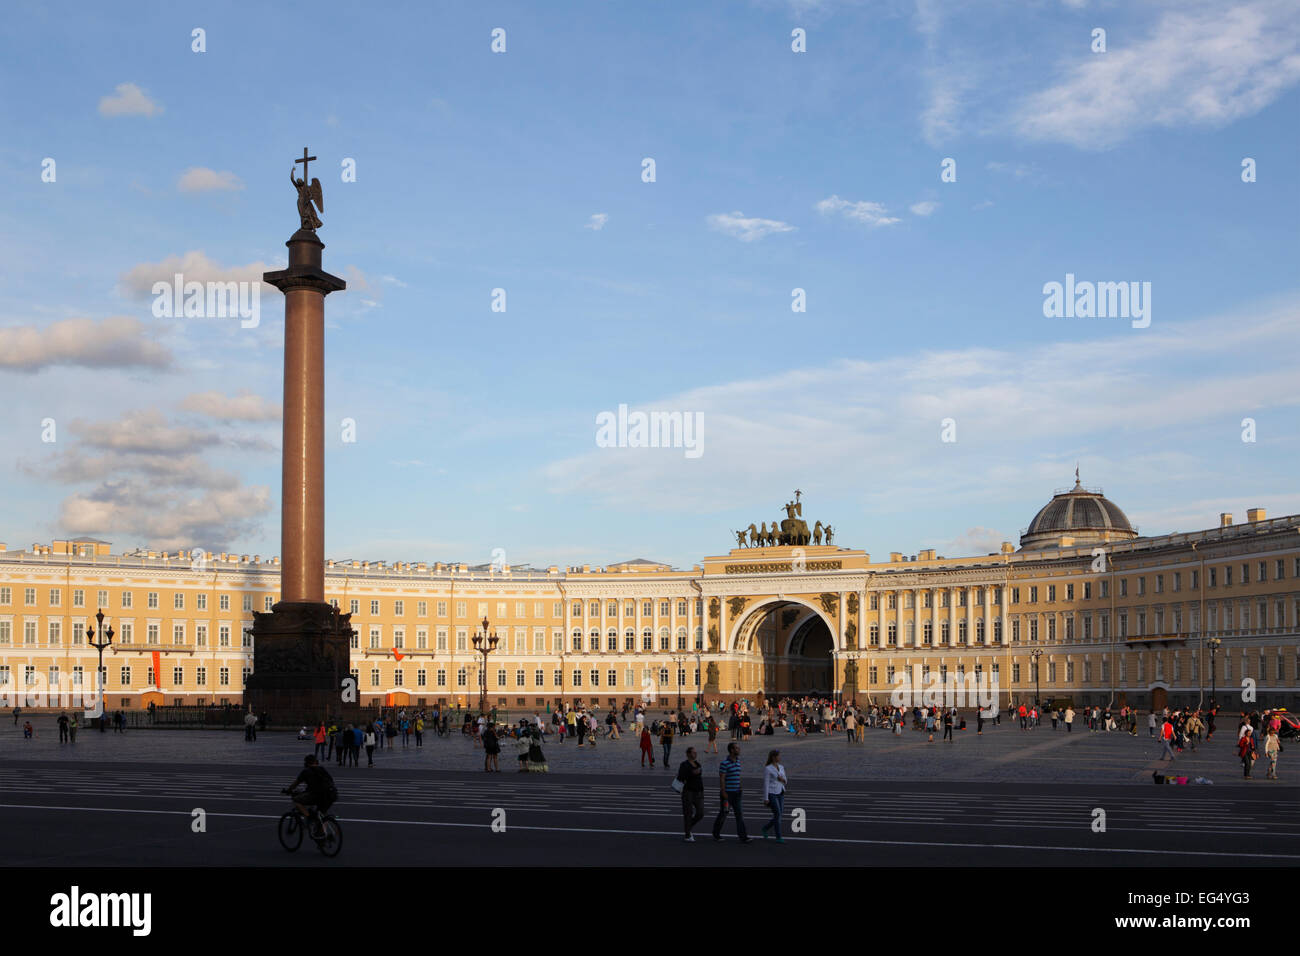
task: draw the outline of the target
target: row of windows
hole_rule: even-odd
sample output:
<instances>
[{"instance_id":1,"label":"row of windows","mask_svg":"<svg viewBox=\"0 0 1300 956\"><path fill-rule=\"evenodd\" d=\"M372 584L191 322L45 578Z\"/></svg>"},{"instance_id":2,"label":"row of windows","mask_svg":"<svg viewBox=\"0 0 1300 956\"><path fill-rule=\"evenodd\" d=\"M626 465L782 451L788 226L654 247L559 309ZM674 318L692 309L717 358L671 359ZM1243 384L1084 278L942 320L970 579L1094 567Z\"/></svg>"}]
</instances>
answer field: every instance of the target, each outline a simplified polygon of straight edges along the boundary
<instances>
[{"instance_id":1,"label":"row of windows","mask_svg":"<svg viewBox=\"0 0 1300 956\"><path fill-rule=\"evenodd\" d=\"M120 622L114 637L115 644L135 644L136 629L133 622ZM49 646L61 646L63 642L62 621L48 621L46 625L46 641ZM22 644L33 645L38 643L37 621L23 621ZM175 623L171 626L170 643L174 645L184 645L188 644L186 624ZM150 623L145 626L145 644L162 644L162 626L156 623ZM209 627L205 624L194 625L195 647L209 647ZM232 647L232 627L224 624L217 628L217 647ZM0 621L0 646L12 645L14 641L12 621ZM86 643L84 631L79 627L73 627L69 643L73 646L82 646ZM252 647L250 635L241 629L240 647Z\"/></svg>"},{"instance_id":2,"label":"row of windows","mask_svg":"<svg viewBox=\"0 0 1300 956\"><path fill-rule=\"evenodd\" d=\"M1207 587L1232 586L1253 582L1261 583L1269 580L1270 564L1269 560L1206 567ZM920 590L921 607L929 608L937 599L937 607L947 607L955 592L955 606L966 607L968 597L977 605L985 603L1001 604L1002 587ZM669 617L674 607L673 599L610 600L603 602L605 617L634 617L639 603L642 618L653 617L657 605L659 618ZM1165 593L1167 581L1171 592L1183 591L1183 572L1151 575L1153 593ZM497 619L506 619L512 604L515 618L529 617L529 601L497 601L494 606ZM600 618L602 601L573 601L571 609L573 617ZM1011 603L1039 603L1040 586L1011 587ZM531 617L542 618L549 602L552 618L563 616L563 603L536 601L531 602ZM913 607L913 591L886 591L885 604L890 610L898 607L901 592L903 607ZM88 609L86 589L71 588L71 607ZM63 587L48 588L48 607L63 607ZM1271 561L1272 581L1285 580L1285 558ZM24 587L23 605L31 607L37 606L38 588ZM0 607L13 605L13 587L0 585ZM110 591L103 589L95 591L95 608L109 607ZM160 591L146 591L146 609L160 609ZM172 593L172 609L186 610L186 591ZM120 591L120 608L127 609L134 607L134 591ZM1147 575L1133 576L1138 597L1147 594ZM208 610L208 593L194 593L195 608L200 611ZM1096 581L1098 598L1109 598L1109 578ZM393 615L405 616L408 602L404 599L393 599ZM413 601L417 617L427 617L430 601ZM232 594L218 594L218 610L230 611ZM1199 589L1199 569L1188 570L1188 589ZM678 617L687 616L689 600L676 598L675 609ZM1046 602L1058 600L1058 585L1044 585ZM1075 600L1076 584L1061 585L1065 601ZM381 599L368 599L369 615L381 615ZM455 603L455 617L468 617L468 602L459 601ZM449 601L434 602L437 617L447 617ZM1092 581L1081 582L1082 599L1093 599ZM254 595L241 594L242 611L253 610ZM477 602L476 615L487 618L491 602ZM1130 577L1120 577L1119 596L1128 596ZM880 609L881 593L869 594L870 610ZM350 599L351 614L361 614L361 599ZM269 611L274 603L273 595L262 595L263 610ZM1300 577L1300 557L1293 558L1292 577ZM695 599L694 614L699 617L703 612L703 599ZM338 598L331 601L338 608Z\"/></svg>"},{"instance_id":3,"label":"row of windows","mask_svg":"<svg viewBox=\"0 0 1300 956\"><path fill-rule=\"evenodd\" d=\"M568 684L564 685L565 673L561 668L550 671L551 683L546 683L547 671L541 668L534 669L531 673L521 667L513 672L513 686L517 688L531 687L538 688L583 687L634 688L638 686L644 688L657 681L659 686L670 686L671 668L661 667L656 671L647 667L642 670L641 684L637 684L634 669L626 669L622 674L613 667L602 672L599 668L582 669L574 668L568 675ZM678 667L674 669L678 686L697 686L701 674L698 668L689 669ZM453 674L457 688L471 687L471 676L467 668L461 667ZM510 673L502 667L495 673L495 686L500 689L510 686ZM449 671L439 668L433 675L437 687L448 687ZM406 670L398 667L393 670L393 687L405 687ZM415 686L420 688L428 686L429 672L421 668L415 672ZM382 687L380 668L372 668L369 675L371 688ZM360 683L360 672L354 668L350 673Z\"/></svg>"},{"instance_id":4,"label":"row of windows","mask_svg":"<svg viewBox=\"0 0 1300 956\"><path fill-rule=\"evenodd\" d=\"M48 689L56 689L62 686L62 673L59 665L51 665L44 674ZM139 673L130 665L121 665L118 670L119 687L132 688L133 674ZM39 679L35 665L24 665L23 684L29 688L36 686ZM85 686L85 674L82 666L74 666L70 675L71 687L76 688ZM194 682L199 686L208 686L208 668L202 664L194 668ZM230 687L231 671L229 667L222 666L217 669L218 686ZM172 679L176 687L185 686L185 667L178 665L172 668ZM144 681L142 687L156 687L154 667L150 666L144 669ZM8 685L12 678L10 665L0 665L0 686ZM251 673L251 669L246 667L241 672L245 683ZM105 673L110 672L106 666Z\"/></svg>"}]
</instances>

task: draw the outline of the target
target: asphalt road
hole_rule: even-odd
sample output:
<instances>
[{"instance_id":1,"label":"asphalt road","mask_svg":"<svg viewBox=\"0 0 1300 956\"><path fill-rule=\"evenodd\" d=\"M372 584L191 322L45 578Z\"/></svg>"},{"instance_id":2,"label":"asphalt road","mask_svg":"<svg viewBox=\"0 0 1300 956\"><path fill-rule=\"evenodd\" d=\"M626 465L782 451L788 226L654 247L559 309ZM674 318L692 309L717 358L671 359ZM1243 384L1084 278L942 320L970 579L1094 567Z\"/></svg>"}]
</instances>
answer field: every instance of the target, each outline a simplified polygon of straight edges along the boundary
<instances>
[{"instance_id":1,"label":"asphalt road","mask_svg":"<svg viewBox=\"0 0 1300 956\"><path fill-rule=\"evenodd\" d=\"M341 855L327 861L309 843L289 854L277 843L276 822L289 803L278 791L291 781L284 769L252 765L78 761L75 765L18 759L0 766L0 866L243 866L612 865L625 866L754 865L892 865L1180 867L1300 865L1300 822L1294 814L1298 788L1268 781L1256 787L1159 787L1128 784L879 781L801 778L786 800L786 844L760 840L758 828L767 818L757 777L745 779L750 844L740 844L729 820L724 843L715 843L708 832L719 802L713 786L706 791L705 818L697 827L695 845L681 840L679 799L663 777L609 772L530 774L384 768L336 774L342 795L335 809L346 834ZM803 832L788 832L797 810L806 822ZM205 832L194 832L195 809L205 812ZM1105 832L1094 831L1097 809L1105 810Z\"/></svg>"}]
</instances>

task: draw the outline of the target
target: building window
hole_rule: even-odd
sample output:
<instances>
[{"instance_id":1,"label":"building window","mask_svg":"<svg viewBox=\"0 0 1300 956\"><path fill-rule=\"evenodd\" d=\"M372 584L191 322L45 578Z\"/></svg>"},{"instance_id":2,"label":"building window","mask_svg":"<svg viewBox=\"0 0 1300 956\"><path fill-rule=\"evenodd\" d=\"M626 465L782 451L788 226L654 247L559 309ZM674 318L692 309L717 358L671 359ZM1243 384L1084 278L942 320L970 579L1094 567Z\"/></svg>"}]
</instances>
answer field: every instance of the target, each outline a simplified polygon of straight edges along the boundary
<instances>
[{"instance_id":1,"label":"building window","mask_svg":"<svg viewBox=\"0 0 1300 956\"><path fill-rule=\"evenodd\" d=\"M380 687L380 670L377 668L372 668L370 672L370 682L372 687Z\"/></svg>"}]
</instances>

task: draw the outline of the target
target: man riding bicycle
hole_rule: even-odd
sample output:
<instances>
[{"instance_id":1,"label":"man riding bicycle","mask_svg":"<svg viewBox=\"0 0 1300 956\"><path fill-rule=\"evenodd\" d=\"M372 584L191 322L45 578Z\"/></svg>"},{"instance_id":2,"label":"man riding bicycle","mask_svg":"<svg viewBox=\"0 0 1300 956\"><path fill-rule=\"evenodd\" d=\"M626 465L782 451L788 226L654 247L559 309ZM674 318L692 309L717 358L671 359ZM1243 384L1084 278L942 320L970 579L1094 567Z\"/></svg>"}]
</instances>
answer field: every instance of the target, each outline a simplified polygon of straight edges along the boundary
<instances>
[{"instance_id":1,"label":"man riding bicycle","mask_svg":"<svg viewBox=\"0 0 1300 956\"><path fill-rule=\"evenodd\" d=\"M295 780L285 792L294 797L294 805L310 823L312 836L317 839L323 835L318 816L324 815L337 798L338 792L331 775L321 767L315 755L311 753L304 758L304 767ZM305 785L302 793L292 793L299 784Z\"/></svg>"}]
</instances>

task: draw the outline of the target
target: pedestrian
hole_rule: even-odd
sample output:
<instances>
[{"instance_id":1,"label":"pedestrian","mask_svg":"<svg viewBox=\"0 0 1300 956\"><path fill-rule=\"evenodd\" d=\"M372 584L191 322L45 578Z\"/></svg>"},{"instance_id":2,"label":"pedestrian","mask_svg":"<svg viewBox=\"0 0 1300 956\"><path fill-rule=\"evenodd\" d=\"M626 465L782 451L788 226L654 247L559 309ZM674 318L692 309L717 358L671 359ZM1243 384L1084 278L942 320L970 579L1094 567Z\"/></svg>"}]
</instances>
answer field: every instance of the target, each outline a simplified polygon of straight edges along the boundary
<instances>
[{"instance_id":1,"label":"pedestrian","mask_svg":"<svg viewBox=\"0 0 1300 956\"><path fill-rule=\"evenodd\" d=\"M780 752L772 749L769 753L764 769L764 804L772 810L772 819L761 827L763 838L767 838L769 828L774 832L776 844L784 844L781 832L781 820L787 781L786 773L779 761Z\"/></svg>"},{"instance_id":2,"label":"pedestrian","mask_svg":"<svg viewBox=\"0 0 1300 956\"><path fill-rule=\"evenodd\" d=\"M67 742L69 735L68 725L69 721L66 713L61 713L58 720L59 743Z\"/></svg>"},{"instance_id":3,"label":"pedestrian","mask_svg":"<svg viewBox=\"0 0 1300 956\"><path fill-rule=\"evenodd\" d=\"M660 741L663 752L663 762L665 769L669 769L669 761L675 730L675 722L670 719L665 719L660 730Z\"/></svg>"},{"instance_id":4,"label":"pedestrian","mask_svg":"<svg viewBox=\"0 0 1300 956\"><path fill-rule=\"evenodd\" d=\"M717 733L718 729L716 719L710 714L705 717L707 728L708 750L713 753L718 753L717 746Z\"/></svg>"},{"instance_id":5,"label":"pedestrian","mask_svg":"<svg viewBox=\"0 0 1300 956\"><path fill-rule=\"evenodd\" d=\"M373 754L376 746L377 738L374 725L375 724L371 723L367 725L363 739L368 761L368 767L374 767Z\"/></svg>"},{"instance_id":6,"label":"pedestrian","mask_svg":"<svg viewBox=\"0 0 1300 956\"><path fill-rule=\"evenodd\" d=\"M1154 737L1157 726L1157 720L1155 711L1154 710L1149 713L1148 722L1149 736Z\"/></svg>"},{"instance_id":7,"label":"pedestrian","mask_svg":"<svg viewBox=\"0 0 1300 956\"><path fill-rule=\"evenodd\" d=\"M417 716L414 725L414 730L416 745L417 748L422 747L422 741L425 727L423 713Z\"/></svg>"},{"instance_id":8,"label":"pedestrian","mask_svg":"<svg viewBox=\"0 0 1300 956\"><path fill-rule=\"evenodd\" d=\"M328 759L327 755L320 752L326 749L326 729L324 723L320 721L313 735L315 756L317 757L318 761L322 759Z\"/></svg>"},{"instance_id":9,"label":"pedestrian","mask_svg":"<svg viewBox=\"0 0 1300 956\"><path fill-rule=\"evenodd\" d=\"M482 737L485 760L484 768L485 772L500 772L498 760L500 749L495 727L489 723L484 729Z\"/></svg>"},{"instance_id":10,"label":"pedestrian","mask_svg":"<svg viewBox=\"0 0 1300 956\"><path fill-rule=\"evenodd\" d=\"M1061 714L1059 708L1053 708L1051 715L1051 721L1053 732L1057 729Z\"/></svg>"},{"instance_id":11,"label":"pedestrian","mask_svg":"<svg viewBox=\"0 0 1300 956\"><path fill-rule=\"evenodd\" d=\"M954 740L953 733L953 726L955 719L955 708L945 711L942 718L943 726L943 740Z\"/></svg>"},{"instance_id":12,"label":"pedestrian","mask_svg":"<svg viewBox=\"0 0 1300 956\"><path fill-rule=\"evenodd\" d=\"M932 708L927 708L924 719L925 729L928 734L928 742L933 742L933 737L936 723L934 714Z\"/></svg>"},{"instance_id":13,"label":"pedestrian","mask_svg":"<svg viewBox=\"0 0 1300 956\"><path fill-rule=\"evenodd\" d=\"M1162 760L1167 756L1170 761L1174 760L1175 756L1171 746L1174 734L1174 729L1172 723L1166 718L1161 728L1161 739L1163 748L1163 752L1160 758Z\"/></svg>"},{"instance_id":14,"label":"pedestrian","mask_svg":"<svg viewBox=\"0 0 1300 956\"><path fill-rule=\"evenodd\" d=\"M245 732L245 738L246 742L256 742L256 730L257 716L250 711L244 716Z\"/></svg>"},{"instance_id":15,"label":"pedestrian","mask_svg":"<svg viewBox=\"0 0 1300 956\"><path fill-rule=\"evenodd\" d=\"M1068 733L1072 732L1072 725L1076 716L1072 706L1067 706L1064 715L1064 721L1067 732Z\"/></svg>"},{"instance_id":16,"label":"pedestrian","mask_svg":"<svg viewBox=\"0 0 1300 956\"><path fill-rule=\"evenodd\" d=\"M1247 779L1251 778L1251 772L1257 755L1253 732L1247 724L1243 733L1239 736L1238 745L1238 752L1243 765L1243 776Z\"/></svg>"},{"instance_id":17,"label":"pedestrian","mask_svg":"<svg viewBox=\"0 0 1300 956\"><path fill-rule=\"evenodd\" d=\"M1024 731L1027 729L1028 715L1028 710L1023 703L1019 705L1018 712L1019 721L1021 730Z\"/></svg>"},{"instance_id":18,"label":"pedestrian","mask_svg":"<svg viewBox=\"0 0 1300 956\"><path fill-rule=\"evenodd\" d=\"M1277 767L1278 757L1281 749L1279 736L1276 730L1270 727L1264 745L1264 752L1269 762L1266 778L1277 780Z\"/></svg>"},{"instance_id":19,"label":"pedestrian","mask_svg":"<svg viewBox=\"0 0 1300 956\"><path fill-rule=\"evenodd\" d=\"M853 713L850 709L845 711L844 716L844 727L846 734L847 742L854 743L856 736L856 721Z\"/></svg>"},{"instance_id":20,"label":"pedestrian","mask_svg":"<svg viewBox=\"0 0 1300 956\"><path fill-rule=\"evenodd\" d=\"M746 833L742 810L741 767L739 745L732 741L727 747L727 757L719 764L720 804L720 811L714 822L712 830L713 839L717 842L722 842L721 832L729 811L735 814L738 839L743 843L751 842Z\"/></svg>"},{"instance_id":21,"label":"pedestrian","mask_svg":"<svg viewBox=\"0 0 1300 956\"><path fill-rule=\"evenodd\" d=\"M977 735L982 735L982 730L985 718L985 708L977 705L976 713L977 719Z\"/></svg>"},{"instance_id":22,"label":"pedestrian","mask_svg":"<svg viewBox=\"0 0 1300 956\"><path fill-rule=\"evenodd\" d=\"M653 746L651 736L648 728L643 723L640 738L641 766L645 768L647 757L649 760L649 764L653 768L655 764L653 753Z\"/></svg>"},{"instance_id":23,"label":"pedestrian","mask_svg":"<svg viewBox=\"0 0 1300 956\"><path fill-rule=\"evenodd\" d=\"M704 787L703 783L702 766L698 760L694 746L686 749L686 758L679 767L676 779L681 785L680 789L684 836L684 842L695 842L692 832L693 827L704 817L703 800Z\"/></svg>"},{"instance_id":24,"label":"pedestrian","mask_svg":"<svg viewBox=\"0 0 1300 956\"><path fill-rule=\"evenodd\" d=\"M78 721L75 712L71 717L69 723L69 739L70 743L75 743L78 726Z\"/></svg>"}]
</instances>

